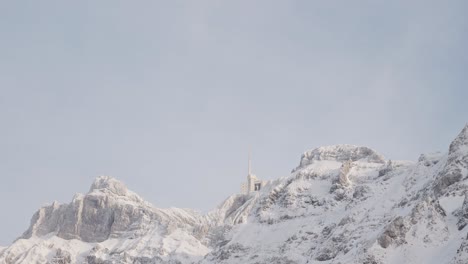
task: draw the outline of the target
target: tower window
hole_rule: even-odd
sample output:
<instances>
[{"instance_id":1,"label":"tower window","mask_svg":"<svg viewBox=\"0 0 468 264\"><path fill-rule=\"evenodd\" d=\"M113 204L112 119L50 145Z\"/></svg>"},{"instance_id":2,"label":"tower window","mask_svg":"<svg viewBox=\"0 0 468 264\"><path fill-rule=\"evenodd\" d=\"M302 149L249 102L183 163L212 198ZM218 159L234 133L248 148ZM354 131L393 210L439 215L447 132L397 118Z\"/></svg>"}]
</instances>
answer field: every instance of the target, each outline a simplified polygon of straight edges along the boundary
<instances>
[{"instance_id":1,"label":"tower window","mask_svg":"<svg viewBox=\"0 0 468 264\"><path fill-rule=\"evenodd\" d=\"M255 192L256 191L260 190L261 186L261 183L255 183L254 188Z\"/></svg>"}]
</instances>

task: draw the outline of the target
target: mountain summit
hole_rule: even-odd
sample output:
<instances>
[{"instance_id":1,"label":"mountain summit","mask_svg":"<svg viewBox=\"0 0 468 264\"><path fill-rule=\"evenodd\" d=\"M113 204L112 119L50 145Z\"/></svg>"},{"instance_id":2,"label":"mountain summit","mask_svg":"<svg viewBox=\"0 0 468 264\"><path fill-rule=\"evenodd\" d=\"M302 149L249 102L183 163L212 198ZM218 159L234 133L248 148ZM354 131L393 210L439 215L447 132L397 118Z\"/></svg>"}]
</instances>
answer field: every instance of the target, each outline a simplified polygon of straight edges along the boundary
<instances>
[{"instance_id":1,"label":"mountain summit","mask_svg":"<svg viewBox=\"0 0 468 264\"><path fill-rule=\"evenodd\" d=\"M343 162L348 161L352 161L365 160L369 162L384 163L385 161L384 157L375 151L367 147L342 144L344 145L336 145L320 147L304 153L301 157L300 166L299 164L298 168L304 167L310 164L314 161L327 160Z\"/></svg>"},{"instance_id":2,"label":"mountain summit","mask_svg":"<svg viewBox=\"0 0 468 264\"><path fill-rule=\"evenodd\" d=\"M468 125L461 132L451 143L446 154L422 154L418 161L390 161L370 148L350 145L337 145L317 148L306 152L302 155L298 166L289 176L266 182L259 191L231 195L215 209L205 214L179 208L159 209L145 201L119 181L109 176L100 176L93 182L88 193L75 195L69 204L54 203L39 210L33 215L29 229L9 247L0 248L0 263L45 263L49 264L82 263L156 263L177 264L246 263L259 264L340 263L369 264L398 263L457 264L468 263L468 241L467 237L468 213Z\"/></svg>"},{"instance_id":3,"label":"mountain summit","mask_svg":"<svg viewBox=\"0 0 468 264\"><path fill-rule=\"evenodd\" d=\"M109 176L98 176L93 183L90 188L90 192L101 190L107 191L113 193L117 195L124 196L126 195L128 191L126 186L121 182Z\"/></svg>"}]
</instances>

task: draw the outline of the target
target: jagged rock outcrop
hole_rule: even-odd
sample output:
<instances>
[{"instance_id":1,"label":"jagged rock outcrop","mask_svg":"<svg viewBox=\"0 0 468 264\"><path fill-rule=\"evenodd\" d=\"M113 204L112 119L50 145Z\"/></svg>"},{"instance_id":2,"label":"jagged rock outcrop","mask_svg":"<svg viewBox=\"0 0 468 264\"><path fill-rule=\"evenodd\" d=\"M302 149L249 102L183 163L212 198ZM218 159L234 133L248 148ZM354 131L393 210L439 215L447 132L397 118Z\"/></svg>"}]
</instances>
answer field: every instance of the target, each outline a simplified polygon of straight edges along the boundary
<instances>
[{"instance_id":1,"label":"jagged rock outcrop","mask_svg":"<svg viewBox=\"0 0 468 264\"><path fill-rule=\"evenodd\" d=\"M379 170L379 177L381 177L388 174L389 173L393 170L393 164L391 160L388 160L381 170Z\"/></svg>"},{"instance_id":2,"label":"jagged rock outcrop","mask_svg":"<svg viewBox=\"0 0 468 264\"><path fill-rule=\"evenodd\" d=\"M301 158L300 164L295 170L302 168L310 164L314 161L331 160L340 162L364 160L368 162L379 163L384 163L385 161L384 157L375 151L367 147L358 146L350 145L334 145L332 146L320 147L304 153Z\"/></svg>"},{"instance_id":3,"label":"jagged rock outcrop","mask_svg":"<svg viewBox=\"0 0 468 264\"><path fill-rule=\"evenodd\" d=\"M71 256L70 252L64 251L59 248L59 249L56 250L54 257L53 256L49 263L50 264L67 264L72 263Z\"/></svg>"},{"instance_id":4,"label":"jagged rock outcrop","mask_svg":"<svg viewBox=\"0 0 468 264\"><path fill-rule=\"evenodd\" d=\"M346 163L345 161L340 169L339 177L338 178L338 182L341 186L346 187L350 185L351 184L351 180L350 182L348 175L351 169L352 163L351 161L347 161Z\"/></svg>"},{"instance_id":5,"label":"jagged rock outcrop","mask_svg":"<svg viewBox=\"0 0 468 264\"><path fill-rule=\"evenodd\" d=\"M405 237L408 230L407 224L405 224L405 221L403 217L399 216L400 217L395 218L387 227L384 232L379 238L378 241L380 245L384 248L390 247L391 243L395 243L396 245L400 245L404 243L406 243Z\"/></svg>"},{"instance_id":6,"label":"jagged rock outcrop","mask_svg":"<svg viewBox=\"0 0 468 264\"><path fill-rule=\"evenodd\" d=\"M58 237L65 239L77 239L87 242L100 242L123 235L136 237L142 235L150 229L156 226L162 230L186 225L191 227L202 223L201 215L182 209L170 209L164 210L156 209L137 195L127 189L123 183L107 176L102 176L97 178L91 186L90 191L85 195L77 194L70 204L59 204L55 202L51 205L42 208L33 216L30 227L21 238L26 239L32 236L42 236L52 233L56 233Z\"/></svg>"},{"instance_id":7,"label":"jagged rock outcrop","mask_svg":"<svg viewBox=\"0 0 468 264\"><path fill-rule=\"evenodd\" d=\"M435 185L434 190L437 195L441 195L448 191L448 187L456 183L467 179L468 175L468 170L466 169L468 166L468 123L451 144L450 143L448 158L443 170L440 173ZM458 186L454 186L450 189L454 189Z\"/></svg>"},{"instance_id":8,"label":"jagged rock outcrop","mask_svg":"<svg viewBox=\"0 0 468 264\"><path fill-rule=\"evenodd\" d=\"M389 161L369 148L344 145L317 148L304 154L298 167L289 176L271 181L259 191L248 195L238 194L230 196L213 211L203 214L185 209L158 209L127 189L121 182L109 177L98 177L86 195L76 195L70 204L54 204L42 208L33 216L30 228L8 248L0 249L0 263L141 263L192 264L329 263L373 264L392 263L468 263L468 239L466 235L466 226L468 222L468 179L468 125L450 145L448 154L424 154L415 162L393 160Z\"/></svg>"},{"instance_id":9,"label":"jagged rock outcrop","mask_svg":"<svg viewBox=\"0 0 468 264\"><path fill-rule=\"evenodd\" d=\"M459 213L457 225L459 230L461 230L465 228L465 227L468 223L468 191L464 193L466 194L465 195L462 207Z\"/></svg>"}]
</instances>

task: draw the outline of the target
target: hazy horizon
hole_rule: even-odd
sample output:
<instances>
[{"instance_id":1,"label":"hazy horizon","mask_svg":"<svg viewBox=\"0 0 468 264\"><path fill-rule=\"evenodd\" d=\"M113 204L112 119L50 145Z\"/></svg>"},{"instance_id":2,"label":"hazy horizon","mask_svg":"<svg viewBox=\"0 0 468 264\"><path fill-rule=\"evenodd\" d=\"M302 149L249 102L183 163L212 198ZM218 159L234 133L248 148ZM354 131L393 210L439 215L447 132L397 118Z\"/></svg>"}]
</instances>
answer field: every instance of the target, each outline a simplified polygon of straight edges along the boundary
<instances>
[{"instance_id":1,"label":"hazy horizon","mask_svg":"<svg viewBox=\"0 0 468 264\"><path fill-rule=\"evenodd\" d=\"M86 193L94 178L100 175L108 175L123 181L127 186L157 207L182 207L206 211L213 208L229 195L238 192L247 172L247 154L251 150L253 172L265 180L288 175L297 164L303 151L326 145L349 144L368 146L390 159L416 160L421 153L447 151L450 143L468 121L467 87L468 47L468 2L406 1L380 2L371 1L318 3L307 1L175 1L165 2L87 1L71 2L49 1L2 1L0 5L0 118L2 125L0 141L1 173L0 206L8 215L0 220L0 245L6 246L25 231L34 212L42 205L56 200L66 204L76 192Z\"/></svg>"}]
</instances>

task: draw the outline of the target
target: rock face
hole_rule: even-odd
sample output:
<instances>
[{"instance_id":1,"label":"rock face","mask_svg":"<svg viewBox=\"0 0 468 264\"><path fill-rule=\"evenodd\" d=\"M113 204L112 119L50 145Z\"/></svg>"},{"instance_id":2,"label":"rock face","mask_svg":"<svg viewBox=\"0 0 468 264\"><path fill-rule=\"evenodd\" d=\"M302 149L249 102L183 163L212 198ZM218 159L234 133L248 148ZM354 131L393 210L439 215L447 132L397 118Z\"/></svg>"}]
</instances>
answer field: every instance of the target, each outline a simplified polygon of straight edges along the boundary
<instances>
[{"instance_id":1,"label":"rock face","mask_svg":"<svg viewBox=\"0 0 468 264\"><path fill-rule=\"evenodd\" d=\"M314 161L330 160L342 162L348 161L352 161L365 160L369 162L376 163L384 163L385 161L384 157L373 150L367 147L358 146L350 145L334 145L332 146L320 147L304 153L301 158L300 164L296 170L304 167L310 164Z\"/></svg>"},{"instance_id":2,"label":"rock face","mask_svg":"<svg viewBox=\"0 0 468 264\"><path fill-rule=\"evenodd\" d=\"M387 227L384 232L379 238L378 241L380 245L384 248L385 248L389 247L392 243L395 244L400 245L406 243L405 239L406 233L408 230L407 225L406 225L403 217L399 216L400 217L395 218Z\"/></svg>"},{"instance_id":3,"label":"rock face","mask_svg":"<svg viewBox=\"0 0 468 264\"><path fill-rule=\"evenodd\" d=\"M71 203L60 205L56 203L40 209L32 218L30 228L23 234L22 239L27 239L33 236L43 236L52 233L63 239L78 239L85 242L100 242L123 235L132 236L137 236L141 233L149 230L152 225L167 225L170 221L171 225L186 225L191 226L196 225L197 221L201 221L201 216L192 212L181 210L162 210L156 209L132 192L127 190L124 184L108 176L100 176L94 182L86 195L76 195Z\"/></svg>"},{"instance_id":4,"label":"rock face","mask_svg":"<svg viewBox=\"0 0 468 264\"><path fill-rule=\"evenodd\" d=\"M455 183L465 180L468 176L468 124L464 128L452 143L450 144L448 157L445 165L438 178L434 189L437 195L441 195L445 193L455 189L458 185L452 186Z\"/></svg>"},{"instance_id":5,"label":"rock face","mask_svg":"<svg viewBox=\"0 0 468 264\"><path fill-rule=\"evenodd\" d=\"M465 192L465 196L463 204L461 210L459 214L457 225L459 230L461 230L465 228L465 227L468 223L468 192Z\"/></svg>"},{"instance_id":6,"label":"rock face","mask_svg":"<svg viewBox=\"0 0 468 264\"><path fill-rule=\"evenodd\" d=\"M346 145L323 147L306 152L301 158L300 164L290 176L268 182L260 191L247 195L237 194L229 197L210 213L202 214L184 209L160 209L156 208L125 187L123 183L110 177L97 177L86 195L77 194L69 204L54 203L41 209L33 215L29 229L8 248L0 248L0 263L170 263L223 264L246 263L258 264L333 263L370 264L393 263L468 263L468 239L466 231L468 218L468 126L451 143L447 154L424 154L415 162L388 160L369 148Z\"/></svg>"}]
</instances>

